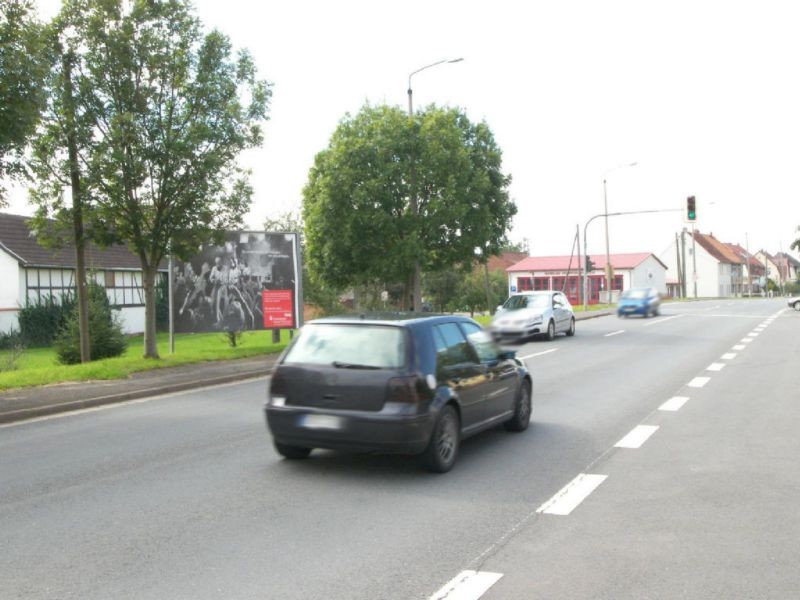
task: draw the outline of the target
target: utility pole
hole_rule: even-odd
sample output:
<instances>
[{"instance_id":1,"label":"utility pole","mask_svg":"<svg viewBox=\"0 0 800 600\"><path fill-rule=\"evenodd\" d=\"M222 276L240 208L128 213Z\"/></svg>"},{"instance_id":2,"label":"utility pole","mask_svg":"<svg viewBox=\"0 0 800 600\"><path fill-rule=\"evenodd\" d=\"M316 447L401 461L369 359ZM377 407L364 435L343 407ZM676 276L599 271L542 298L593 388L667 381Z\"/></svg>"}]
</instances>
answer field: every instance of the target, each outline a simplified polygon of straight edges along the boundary
<instances>
[{"instance_id":1,"label":"utility pole","mask_svg":"<svg viewBox=\"0 0 800 600\"><path fill-rule=\"evenodd\" d=\"M696 300L698 296L697 289L697 283L696 260L696 237L695 232L694 223L692 223L692 249L693 283L693 291L694 297Z\"/></svg>"},{"instance_id":2,"label":"utility pole","mask_svg":"<svg viewBox=\"0 0 800 600\"><path fill-rule=\"evenodd\" d=\"M684 297L681 283L683 280L683 268L681 262L680 248L678 232L675 235L676 260L678 281L679 283L679 292L682 298Z\"/></svg>"},{"instance_id":3,"label":"utility pole","mask_svg":"<svg viewBox=\"0 0 800 600\"><path fill-rule=\"evenodd\" d=\"M578 299L581 300L585 292L584 289L586 272L585 271L586 267L585 258L583 258L581 254L580 237L580 228L579 223L576 227L576 231L577 251L579 263L579 286L580 286Z\"/></svg>"},{"instance_id":4,"label":"utility pole","mask_svg":"<svg viewBox=\"0 0 800 600\"><path fill-rule=\"evenodd\" d=\"M686 228L683 228L681 235L681 250L682 258L681 262L683 266L682 273L682 280L681 278L683 295L684 299L688 297L687 283L686 276L686 245L685 240Z\"/></svg>"},{"instance_id":5,"label":"utility pole","mask_svg":"<svg viewBox=\"0 0 800 600\"><path fill-rule=\"evenodd\" d=\"M752 297L752 272L750 256L749 249L749 236L746 231L746 255L748 279L748 297Z\"/></svg>"}]
</instances>

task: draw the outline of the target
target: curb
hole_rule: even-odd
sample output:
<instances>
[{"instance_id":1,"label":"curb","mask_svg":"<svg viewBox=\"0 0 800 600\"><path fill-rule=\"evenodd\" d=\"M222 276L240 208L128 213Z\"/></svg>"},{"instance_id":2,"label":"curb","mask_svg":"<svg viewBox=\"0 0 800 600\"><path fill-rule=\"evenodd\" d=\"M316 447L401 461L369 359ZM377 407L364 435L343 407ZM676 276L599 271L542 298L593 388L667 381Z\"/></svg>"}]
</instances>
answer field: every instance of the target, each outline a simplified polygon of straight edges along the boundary
<instances>
[{"instance_id":1,"label":"curb","mask_svg":"<svg viewBox=\"0 0 800 600\"><path fill-rule=\"evenodd\" d=\"M65 412L70 412L133 400L222 384L263 378L269 375L271 368L257 370L247 373L241 373L160 386L113 394L63 403L13 410L0 413L0 424L12 423Z\"/></svg>"},{"instance_id":2,"label":"curb","mask_svg":"<svg viewBox=\"0 0 800 600\"><path fill-rule=\"evenodd\" d=\"M586 311L585 313L575 316L576 321L586 320L599 317L612 315L615 313L611 310L603 310L599 311Z\"/></svg>"}]
</instances>

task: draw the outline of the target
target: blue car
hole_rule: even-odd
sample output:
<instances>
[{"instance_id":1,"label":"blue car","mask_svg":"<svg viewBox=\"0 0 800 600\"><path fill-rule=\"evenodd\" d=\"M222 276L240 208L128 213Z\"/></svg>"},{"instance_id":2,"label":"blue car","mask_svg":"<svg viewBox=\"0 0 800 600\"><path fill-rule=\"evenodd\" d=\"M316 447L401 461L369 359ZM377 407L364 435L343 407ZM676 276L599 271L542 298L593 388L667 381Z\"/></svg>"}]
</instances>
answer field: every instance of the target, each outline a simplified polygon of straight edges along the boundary
<instances>
[{"instance_id":1,"label":"blue car","mask_svg":"<svg viewBox=\"0 0 800 600\"><path fill-rule=\"evenodd\" d=\"M650 316L658 316L660 313L660 296L658 292L655 288L634 288L624 292L620 298L617 308L617 313L618 317L626 317L632 315L640 315L646 318Z\"/></svg>"}]
</instances>

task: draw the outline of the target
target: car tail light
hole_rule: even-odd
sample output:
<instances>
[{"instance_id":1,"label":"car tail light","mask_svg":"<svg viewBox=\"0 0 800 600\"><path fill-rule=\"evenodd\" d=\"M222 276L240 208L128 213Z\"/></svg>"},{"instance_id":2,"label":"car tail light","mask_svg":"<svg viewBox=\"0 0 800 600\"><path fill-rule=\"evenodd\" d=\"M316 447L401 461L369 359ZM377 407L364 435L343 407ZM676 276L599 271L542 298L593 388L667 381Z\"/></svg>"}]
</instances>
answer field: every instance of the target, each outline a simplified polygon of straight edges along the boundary
<instances>
[{"instance_id":1,"label":"car tail light","mask_svg":"<svg viewBox=\"0 0 800 600\"><path fill-rule=\"evenodd\" d=\"M411 376L391 378L388 383L388 389L387 402L412 403L418 403L422 399L419 392L418 381L419 381L416 375Z\"/></svg>"}]
</instances>

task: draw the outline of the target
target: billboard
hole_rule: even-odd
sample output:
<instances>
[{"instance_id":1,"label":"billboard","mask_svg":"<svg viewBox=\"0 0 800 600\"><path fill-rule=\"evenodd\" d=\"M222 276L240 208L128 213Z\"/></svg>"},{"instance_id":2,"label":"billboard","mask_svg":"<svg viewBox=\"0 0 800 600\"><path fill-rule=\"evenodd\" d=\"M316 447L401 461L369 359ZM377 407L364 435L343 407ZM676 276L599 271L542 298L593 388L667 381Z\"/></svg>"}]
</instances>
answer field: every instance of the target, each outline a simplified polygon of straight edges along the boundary
<instances>
[{"instance_id":1,"label":"billboard","mask_svg":"<svg viewBox=\"0 0 800 600\"><path fill-rule=\"evenodd\" d=\"M273 233L250 231L226 232L224 245L206 245L201 247L196 255L183 262L174 261L172 272L172 307L175 333L249 330L295 328L300 326L302 295L299 256L299 235L295 233Z\"/></svg>"}]
</instances>

